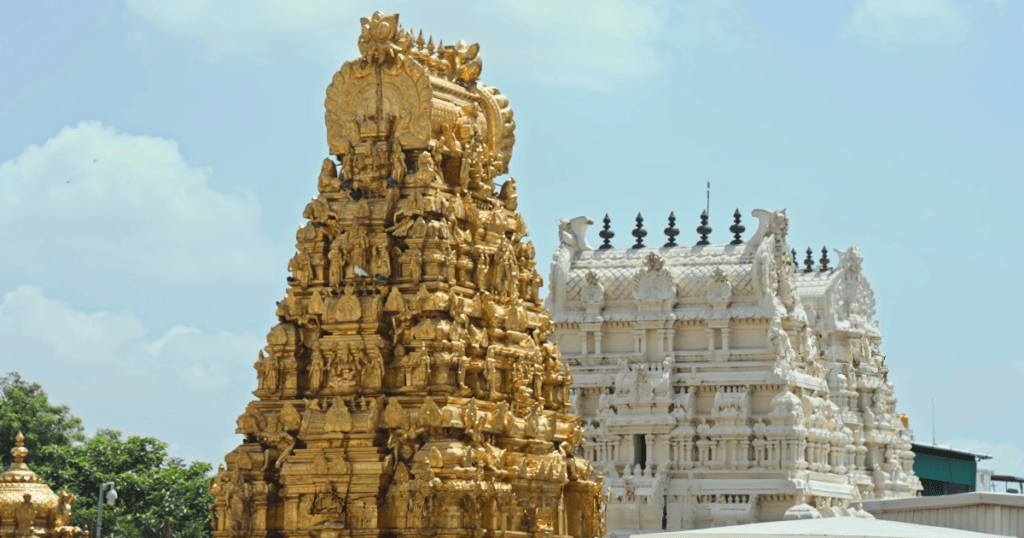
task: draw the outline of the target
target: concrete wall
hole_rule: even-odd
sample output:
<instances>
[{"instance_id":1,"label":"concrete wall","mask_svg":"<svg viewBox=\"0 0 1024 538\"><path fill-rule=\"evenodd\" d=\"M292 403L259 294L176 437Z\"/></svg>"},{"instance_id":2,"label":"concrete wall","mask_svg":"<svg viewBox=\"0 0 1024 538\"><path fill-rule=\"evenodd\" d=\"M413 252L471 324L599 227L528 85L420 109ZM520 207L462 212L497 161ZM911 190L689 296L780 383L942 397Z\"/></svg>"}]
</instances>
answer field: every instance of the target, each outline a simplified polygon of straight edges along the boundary
<instances>
[{"instance_id":1,"label":"concrete wall","mask_svg":"<svg viewBox=\"0 0 1024 538\"><path fill-rule=\"evenodd\" d=\"M863 508L879 519L951 528L1024 538L1024 495L983 492L976 492L953 495L863 501Z\"/></svg>"}]
</instances>

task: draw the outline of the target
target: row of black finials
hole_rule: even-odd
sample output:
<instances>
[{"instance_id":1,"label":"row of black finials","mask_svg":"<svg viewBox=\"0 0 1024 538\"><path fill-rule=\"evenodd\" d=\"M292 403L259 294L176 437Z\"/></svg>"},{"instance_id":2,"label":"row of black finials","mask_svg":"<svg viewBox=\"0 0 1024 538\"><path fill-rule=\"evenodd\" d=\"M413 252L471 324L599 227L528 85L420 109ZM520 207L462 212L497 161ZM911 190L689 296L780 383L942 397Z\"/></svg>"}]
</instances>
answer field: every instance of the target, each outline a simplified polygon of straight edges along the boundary
<instances>
[{"instance_id":1,"label":"row of black finials","mask_svg":"<svg viewBox=\"0 0 1024 538\"><path fill-rule=\"evenodd\" d=\"M746 227L741 224L741 214L737 208L733 215L734 224L729 227L729 231L733 234L734 238L729 244L734 245L742 244L741 234L745 232ZM696 229L701 238L695 245L700 246L709 245L708 237L712 230L708 223L708 214L706 210L701 213L700 224ZM598 250L605 250L613 248L610 242L615 235L610 226L611 220L606 213L603 220L603 228L598 234L604 241ZM676 219L672 211L668 218L668 227L663 230L668 239L664 247L678 247L675 238L680 234L680 230L674 226ZM643 229L643 217L639 212L636 218L636 227L631 233L636 240L636 244L629 248L633 249L644 248L643 240L647 235L647 230ZM808 273L814 271L813 250L809 246L803 263L805 267L803 272ZM821 271L829 271L829 261L827 247L822 247L822 256L819 260ZM791 263L795 264L797 256L793 248Z\"/></svg>"}]
</instances>

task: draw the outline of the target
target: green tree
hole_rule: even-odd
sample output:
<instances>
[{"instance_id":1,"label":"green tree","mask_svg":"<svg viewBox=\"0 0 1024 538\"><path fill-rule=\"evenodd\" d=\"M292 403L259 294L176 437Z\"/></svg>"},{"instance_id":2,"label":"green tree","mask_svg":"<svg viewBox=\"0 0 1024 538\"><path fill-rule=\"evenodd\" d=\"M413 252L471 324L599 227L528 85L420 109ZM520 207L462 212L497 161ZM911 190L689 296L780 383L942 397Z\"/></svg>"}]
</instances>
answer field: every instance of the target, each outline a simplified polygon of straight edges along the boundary
<instances>
[{"instance_id":1,"label":"green tree","mask_svg":"<svg viewBox=\"0 0 1024 538\"><path fill-rule=\"evenodd\" d=\"M24 434L26 446L32 451L37 447L52 446L66 446L85 440L81 419L73 415L68 407L51 405L46 394L38 383L28 383L15 371L0 378L0 448L0 464L5 470L14 460L7 449L14 446L15 438L19 431ZM37 458L33 460L40 464L50 464L47 460Z\"/></svg>"},{"instance_id":2,"label":"green tree","mask_svg":"<svg viewBox=\"0 0 1024 538\"><path fill-rule=\"evenodd\" d=\"M208 492L210 465L199 462L188 464L167 454L166 444L154 438L126 437L117 431L100 430L91 439L84 436L82 421L73 415L67 406L52 406L40 384L24 381L17 372L0 377L0 459L4 469L14 460L6 449L13 446L18 432L23 432L29 453L26 462L55 492L68 491L77 496L72 513L72 524L89 529L96 521L99 487L102 482L114 482L119 496L116 507L104 506L103 536L123 538L158 538L163 536L164 520L171 519L172 535L176 538L192 538L209 537L211 529L208 507L214 501Z\"/></svg>"},{"instance_id":3,"label":"green tree","mask_svg":"<svg viewBox=\"0 0 1024 538\"><path fill-rule=\"evenodd\" d=\"M105 482L114 482L119 497L114 507L104 505L103 520L103 536L123 538L157 538L162 536L165 518L169 520L174 538L207 538L212 530L208 508L214 498L208 494L210 464L199 462L185 464L181 459L168 456L165 443L156 439L130 436L124 440L120 431L102 430L84 444L42 447L42 451L53 465L48 467L30 466L56 490L68 490L77 496L72 515L73 524L86 529L96 521L99 485Z\"/></svg>"}]
</instances>

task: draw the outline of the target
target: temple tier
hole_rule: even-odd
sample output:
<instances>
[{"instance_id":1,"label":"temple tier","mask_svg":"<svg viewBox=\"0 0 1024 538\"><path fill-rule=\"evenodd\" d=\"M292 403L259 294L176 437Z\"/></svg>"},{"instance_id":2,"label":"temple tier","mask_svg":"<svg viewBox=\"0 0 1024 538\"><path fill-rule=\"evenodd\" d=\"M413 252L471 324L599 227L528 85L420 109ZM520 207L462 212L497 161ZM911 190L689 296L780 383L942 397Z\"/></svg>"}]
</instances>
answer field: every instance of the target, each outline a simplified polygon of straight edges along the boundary
<instances>
[{"instance_id":1,"label":"temple tier","mask_svg":"<svg viewBox=\"0 0 1024 538\"><path fill-rule=\"evenodd\" d=\"M702 215L697 245L614 249L607 241L614 236L607 215L601 235L606 243L594 251L585 239L589 217L562 220L553 264L548 305L554 313L555 333L576 381L570 399L573 410L583 416L587 440L583 453L604 476L612 494L607 510L609 536L787 519L841 515L867 516L855 503L860 499L914 496L922 488L914 472L909 432L895 412L896 401L874 315L875 296L861 269L862 257L856 246L839 252L837 267L830 269L826 250L819 269L800 268L787 241L788 219L784 211L753 211L760 222L752 237L744 242L738 209L730 230L736 238L728 245L708 244L707 214ZM646 234L639 214L633 235L639 243ZM675 243L674 213L665 234Z\"/></svg>"},{"instance_id":2,"label":"temple tier","mask_svg":"<svg viewBox=\"0 0 1024 538\"><path fill-rule=\"evenodd\" d=\"M534 268L534 250L517 207L516 180L509 178L497 190L493 179L507 172L516 128L505 96L477 81L482 67L477 45L436 46L398 26L398 15L377 14L361 20L360 58L343 64L327 91L326 120L331 159L324 159L318 181L320 195L305 207L286 297L278 305L279 324L272 328L256 363L259 386L237 425L246 442L227 455L210 490L216 496L214 536L219 538L424 536L455 537L578 537L603 535L600 505L601 478L576 452L584 437L579 418L569 413L570 376L556 344L548 341L553 322L537 297L543 281Z\"/></svg>"}]
</instances>

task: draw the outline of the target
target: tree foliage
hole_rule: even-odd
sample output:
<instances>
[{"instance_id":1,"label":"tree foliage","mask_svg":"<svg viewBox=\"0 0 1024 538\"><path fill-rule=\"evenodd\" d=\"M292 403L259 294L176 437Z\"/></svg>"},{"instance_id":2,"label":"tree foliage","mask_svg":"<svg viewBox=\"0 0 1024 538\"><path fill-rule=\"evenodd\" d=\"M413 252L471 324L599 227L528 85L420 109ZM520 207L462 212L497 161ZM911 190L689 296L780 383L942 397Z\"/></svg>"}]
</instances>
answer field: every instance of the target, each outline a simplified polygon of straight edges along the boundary
<instances>
[{"instance_id":1,"label":"tree foliage","mask_svg":"<svg viewBox=\"0 0 1024 538\"><path fill-rule=\"evenodd\" d=\"M176 538L197 538L210 535L211 530L208 507L214 501L208 492L208 472L212 469L209 464L197 462L186 465L181 459L169 457L166 451L166 444L156 439L131 436L123 440L121 432L104 430L82 445L51 446L42 449L56 466L35 469L55 489L65 489L79 496L73 508L72 523L83 528L96 521L99 487L103 482L114 482L118 497L115 507L104 505L103 535L121 538L154 538L162 535L165 519L171 519L172 535Z\"/></svg>"},{"instance_id":2,"label":"tree foliage","mask_svg":"<svg viewBox=\"0 0 1024 538\"><path fill-rule=\"evenodd\" d=\"M24 433L26 446L32 451L35 447L54 446L66 446L85 440L81 419L73 415L68 407L51 405L46 394L38 383L28 383L15 371L0 378L0 447L0 464L6 469L14 460L7 449L13 446L18 431ZM37 457L33 460L42 464L50 464L47 460Z\"/></svg>"},{"instance_id":3,"label":"tree foliage","mask_svg":"<svg viewBox=\"0 0 1024 538\"><path fill-rule=\"evenodd\" d=\"M72 513L72 525L92 529L96 520L99 488L103 482L114 482L118 498L115 506L103 505L103 536L122 538L158 538L163 536L165 520L170 519L171 535L175 538L193 538L208 537L212 531L208 507L214 501L208 492L210 464L199 462L186 464L182 459L168 456L166 444L154 438L129 436L125 439L119 431L101 430L88 440L82 432L81 420L73 416L66 406L51 406L40 385L27 383L15 372L0 379L3 397L0 401L0 434L13 445L16 432L23 431L30 452L26 462L55 492L68 491L77 496Z\"/></svg>"}]
</instances>

